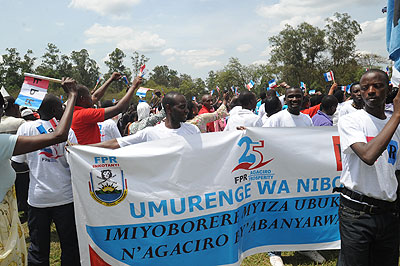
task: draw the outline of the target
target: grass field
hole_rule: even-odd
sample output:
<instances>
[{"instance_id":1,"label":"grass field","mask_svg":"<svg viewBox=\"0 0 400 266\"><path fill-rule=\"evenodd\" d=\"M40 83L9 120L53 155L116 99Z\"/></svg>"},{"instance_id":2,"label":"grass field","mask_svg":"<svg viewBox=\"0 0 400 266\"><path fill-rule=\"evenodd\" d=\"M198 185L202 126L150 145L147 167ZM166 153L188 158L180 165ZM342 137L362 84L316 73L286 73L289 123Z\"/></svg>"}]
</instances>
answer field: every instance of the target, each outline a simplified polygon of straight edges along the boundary
<instances>
[{"instance_id":1,"label":"grass field","mask_svg":"<svg viewBox=\"0 0 400 266\"><path fill-rule=\"evenodd\" d=\"M283 252L282 257L286 266L305 266L318 265L314 263L309 259L295 252ZM52 227L51 238L50 265L51 266L57 266L61 265L60 257L61 253L58 237L56 231L54 223ZM240 266L270 266L269 259L268 255L265 252L261 254L257 254L246 258ZM328 266L332 266L336 265L338 254L337 250L332 251L320 251L321 254L327 259L326 263L319 265ZM28 229L26 221L23 225L26 240L29 246L29 234Z\"/></svg>"}]
</instances>

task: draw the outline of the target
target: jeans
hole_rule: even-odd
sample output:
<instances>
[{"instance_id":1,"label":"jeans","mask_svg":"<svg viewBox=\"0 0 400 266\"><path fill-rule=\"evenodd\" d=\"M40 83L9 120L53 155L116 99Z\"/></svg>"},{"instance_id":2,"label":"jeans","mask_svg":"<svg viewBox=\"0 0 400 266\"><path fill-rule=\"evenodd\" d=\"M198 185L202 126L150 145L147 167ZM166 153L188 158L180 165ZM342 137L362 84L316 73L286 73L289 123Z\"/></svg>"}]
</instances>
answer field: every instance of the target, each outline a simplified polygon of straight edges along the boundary
<instances>
[{"instance_id":1,"label":"jeans","mask_svg":"<svg viewBox=\"0 0 400 266\"><path fill-rule=\"evenodd\" d=\"M53 220L60 240L61 250L61 266L71 266L80 265L80 260L74 212L73 203L54 207L38 208L29 206L28 213L28 224L31 244L28 250L28 265L43 266L49 266L50 241L50 227Z\"/></svg>"},{"instance_id":2,"label":"jeans","mask_svg":"<svg viewBox=\"0 0 400 266\"><path fill-rule=\"evenodd\" d=\"M342 266L393 266L398 266L399 250L399 219L397 213L389 212L378 214L370 214L352 209L344 204L341 199L339 209L339 225L341 240L341 248L337 265Z\"/></svg>"}]
</instances>

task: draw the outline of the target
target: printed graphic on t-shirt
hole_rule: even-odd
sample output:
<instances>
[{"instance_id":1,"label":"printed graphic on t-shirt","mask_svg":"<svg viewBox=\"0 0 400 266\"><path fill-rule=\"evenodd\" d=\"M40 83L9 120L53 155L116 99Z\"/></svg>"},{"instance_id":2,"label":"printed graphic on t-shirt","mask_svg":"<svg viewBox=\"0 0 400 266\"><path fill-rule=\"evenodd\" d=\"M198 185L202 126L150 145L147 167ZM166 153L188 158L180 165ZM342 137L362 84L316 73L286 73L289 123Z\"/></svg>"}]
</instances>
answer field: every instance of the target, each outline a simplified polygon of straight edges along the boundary
<instances>
[{"instance_id":1,"label":"printed graphic on t-shirt","mask_svg":"<svg viewBox=\"0 0 400 266\"><path fill-rule=\"evenodd\" d=\"M398 144L396 141L392 140L391 139L387 147L387 151L389 156L388 157L388 163L395 165L396 161L398 148ZM375 137L368 137L367 135L367 142L369 142Z\"/></svg>"}]
</instances>

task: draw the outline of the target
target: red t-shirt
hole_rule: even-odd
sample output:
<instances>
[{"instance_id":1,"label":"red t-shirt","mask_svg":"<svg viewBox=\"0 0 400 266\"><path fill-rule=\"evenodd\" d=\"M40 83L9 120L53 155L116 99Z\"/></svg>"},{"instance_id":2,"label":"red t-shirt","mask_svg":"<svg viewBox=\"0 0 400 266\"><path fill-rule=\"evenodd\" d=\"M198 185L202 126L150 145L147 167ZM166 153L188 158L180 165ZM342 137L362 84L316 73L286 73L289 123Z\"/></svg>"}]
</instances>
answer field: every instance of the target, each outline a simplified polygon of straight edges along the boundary
<instances>
[{"instance_id":1,"label":"red t-shirt","mask_svg":"<svg viewBox=\"0 0 400 266\"><path fill-rule=\"evenodd\" d=\"M307 109L301 110L301 112L308 115L312 118L317 112L319 109L320 111L320 104L319 104L317 105L316 105Z\"/></svg>"},{"instance_id":2,"label":"red t-shirt","mask_svg":"<svg viewBox=\"0 0 400 266\"><path fill-rule=\"evenodd\" d=\"M206 128L207 128L207 132L215 132L215 129L214 122L209 122L211 123L207 123ZM199 115L202 114L207 113L211 113L214 111L208 109L204 106L203 106L198 113Z\"/></svg>"},{"instance_id":3,"label":"red t-shirt","mask_svg":"<svg viewBox=\"0 0 400 266\"><path fill-rule=\"evenodd\" d=\"M94 109L96 108L84 108L79 106L75 106L71 128L72 128L75 134L79 144L85 145L90 144L98 143L101 141L100 132L99 128L97 124L99 122L103 122L104 120L105 108Z\"/></svg>"}]
</instances>

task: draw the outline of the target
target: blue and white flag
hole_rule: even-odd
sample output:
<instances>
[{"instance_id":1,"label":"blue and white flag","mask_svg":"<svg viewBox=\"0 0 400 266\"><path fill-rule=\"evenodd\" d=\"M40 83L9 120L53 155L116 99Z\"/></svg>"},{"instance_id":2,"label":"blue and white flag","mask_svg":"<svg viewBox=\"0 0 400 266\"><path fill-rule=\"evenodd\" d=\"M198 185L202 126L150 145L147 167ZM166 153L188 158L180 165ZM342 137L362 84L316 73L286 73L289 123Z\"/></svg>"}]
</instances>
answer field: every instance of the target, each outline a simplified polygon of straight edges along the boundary
<instances>
[{"instance_id":1,"label":"blue and white flag","mask_svg":"<svg viewBox=\"0 0 400 266\"><path fill-rule=\"evenodd\" d=\"M270 90L271 89L278 87L277 86L275 79L273 79L268 82Z\"/></svg>"},{"instance_id":2,"label":"blue and white flag","mask_svg":"<svg viewBox=\"0 0 400 266\"><path fill-rule=\"evenodd\" d=\"M324 73L324 77L327 82L332 81L334 80L334 76L333 71L328 71L330 72Z\"/></svg>"},{"instance_id":3,"label":"blue and white flag","mask_svg":"<svg viewBox=\"0 0 400 266\"><path fill-rule=\"evenodd\" d=\"M304 82L300 82L300 88L306 89L306 84Z\"/></svg>"},{"instance_id":4,"label":"blue and white flag","mask_svg":"<svg viewBox=\"0 0 400 266\"><path fill-rule=\"evenodd\" d=\"M141 98L145 98L146 96L147 91L151 90L148 88L141 87L137 90L136 95L139 96Z\"/></svg>"},{"instance_id":5,"label":"blue and white flag","mask_svg":"<svg viewBox=\"0 0 400 266\"><path fill-rule=\"evenodd\" d=\"M314 90L309 90L309 94L311 95L315 94L316 91Z\"/></svg>"},{"instance_id":6,"label":"blue and white flag","mask_svg":"<svg viewBox=\"0 0 400 266\"><path fill-rule=\"evenodd\" d=\"M255 83L253 82L255 81L251 80L250 81L246 86L249 91L252 89L250 88L253 88Z\"/></svg>"}]
</instances>

